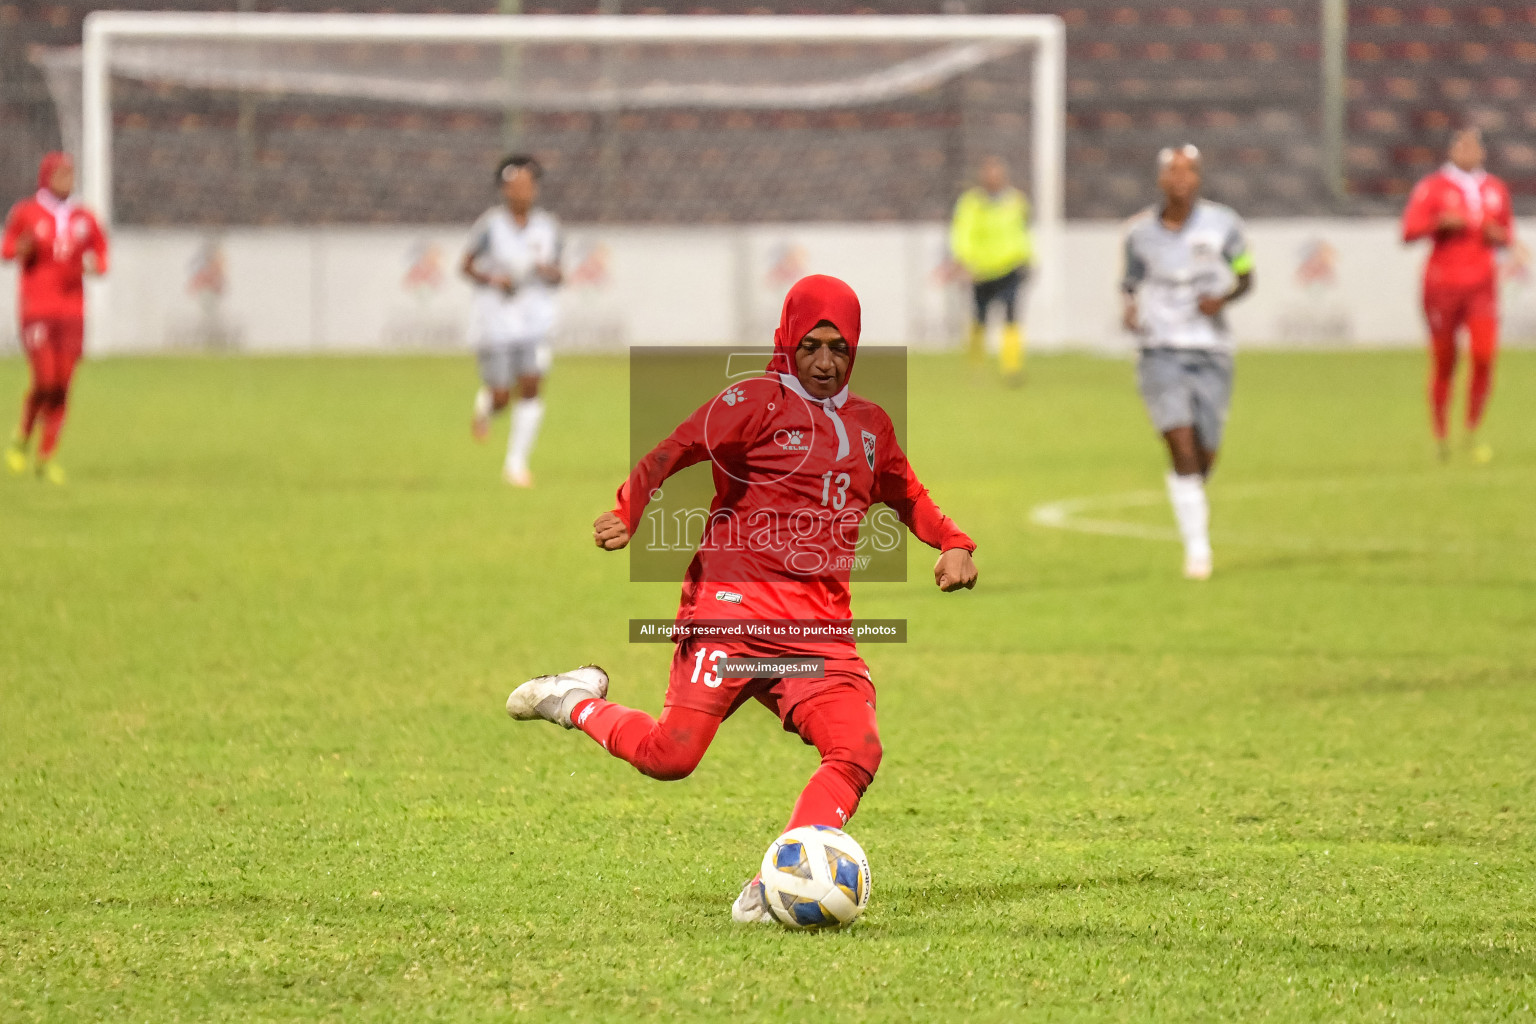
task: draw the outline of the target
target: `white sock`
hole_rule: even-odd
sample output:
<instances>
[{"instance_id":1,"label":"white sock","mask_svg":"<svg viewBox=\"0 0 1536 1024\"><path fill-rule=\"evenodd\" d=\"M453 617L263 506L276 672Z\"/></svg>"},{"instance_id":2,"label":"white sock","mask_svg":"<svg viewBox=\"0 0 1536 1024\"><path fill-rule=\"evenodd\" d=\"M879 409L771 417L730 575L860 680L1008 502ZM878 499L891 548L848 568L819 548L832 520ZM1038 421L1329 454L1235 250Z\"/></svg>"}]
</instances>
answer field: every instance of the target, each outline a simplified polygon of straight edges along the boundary
<instances>
[{"instance_id":1,"label":"white sock","mask_svg":"<svg viewBox=\"0 0 1536 1024\"><path fill-rule=\"evenodd\" d=\"M515 472L523 472L528 470L530 456L538 435L544 412L544 403L538 398L521 400L513 407L506 462L506 469Z\"/></svg>"},{"instance_id":2,"label":"white sock","mask_svg":"<svg viewBox=\"0 0 1536 1024\"><path fill-rule=\"evenodd\" d=\"M478 419L486 419L492 414L494 402L492 392L488 387L482 386L476 392L473 404L473 414Z\"/></svg>"},{"instance_id":3,"label":"white sock","mask_svg":"<svg viewBox=\"0 0 1536 1024\"><path fill-rule=\"evenodd\" d=\"M1212 554L1209 536L1209 508L1203 478L1200 474L1180 475L1171 472L1166 475L1167 490L1185 549L1186 557L1192 559L1210 560Z\"/></svg>"}]
</instances>

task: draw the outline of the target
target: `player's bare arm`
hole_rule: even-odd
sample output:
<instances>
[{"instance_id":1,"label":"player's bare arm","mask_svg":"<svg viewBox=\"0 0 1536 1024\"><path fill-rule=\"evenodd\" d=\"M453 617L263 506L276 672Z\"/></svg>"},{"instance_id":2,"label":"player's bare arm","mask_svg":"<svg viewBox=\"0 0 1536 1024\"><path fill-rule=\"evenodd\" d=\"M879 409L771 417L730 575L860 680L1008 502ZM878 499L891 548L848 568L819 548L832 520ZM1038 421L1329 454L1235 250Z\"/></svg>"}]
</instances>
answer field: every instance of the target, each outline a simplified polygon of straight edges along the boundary
<instances>
[{"instance_id":1,"label":"player's bare arm","mask_svg":"<svg viewBox=\"0 0 1536 1024\"><path fill-rule=\"evenodd\" d=\"M558 264L551 263L547 264L539 264L533 270L543 282L552 286L557 286L563 283L563 270Z\"/></svg>"},{"instance_id":2,"label":"player's bare arm","mask_svg":"<svg viewBox=\"0 0 1536 1024\"><path fill-rule=\"evenodd\" d=\"M516 292L516 286L510 277L504 274L497 274L485 272L477 265L475 253L466 253L461 266L461 274L478 285L497 288L509 297Z\"/></svg>"},{"instance_id":3,"label":"player's bare arm","mask_svg":"<svg viewBox=\"0 0 1536 1024\"><path fill-rule=\"evenodd\" d=\"M594 539L597 546L605 550L613 551L620 550L628 544L631 534L623 520L614 511L607 511L598 516L594 523Z\"/></svg>"},{"instance_id":4,"label":"player's bare arm","mask_svg":"<svg viewBox=\"0 0 1536 1024\"><path fill-rule=\"evenodd\" d=\"M1485 241L1490 245L1501 247L1508 245L1509 241L1509 233L1503 224L1496 220L1490 219L1485 221L1482 228Z\"/></svg>"},{"instance_id":5,"label":"player's bare arm","mask_svg":"<svg viewBox=\"0 0 1536 1024\"><path fill-rule=\"evenodd\" d=\"M1236 284L1232 290L1223 296L1209 296L1201 298L1198 305L1201 313L1207 316L1217 316L1227 304L1241 298L1250 291L1253 285L1253 272L1249 271L1238 275Z\"/></svg>"},{"instance_id":6,"label":"player's bare arm","mask_svg":"<svg viewBox=\"0 0 1536 1024\"><path fill-rule=\"evenodd\" d=\"M1137 303L1134 294L1126 292L1123 296L1122 325L1129 331L1137 330L1139 322Z\"/></svg>"},{"instance_id":7,"label":"player's bare arm","mask_svg":"<svg viewBox=\"0 0 1536 1024\"><path fill-rule=\"evenodd\" d=\"M971 556L971 552L962 548L953 548L943 551L934 568L935 581L940 590L947 593L963 589L973 589L978 577L978 571Z\"/></svg>"}]
</instances>

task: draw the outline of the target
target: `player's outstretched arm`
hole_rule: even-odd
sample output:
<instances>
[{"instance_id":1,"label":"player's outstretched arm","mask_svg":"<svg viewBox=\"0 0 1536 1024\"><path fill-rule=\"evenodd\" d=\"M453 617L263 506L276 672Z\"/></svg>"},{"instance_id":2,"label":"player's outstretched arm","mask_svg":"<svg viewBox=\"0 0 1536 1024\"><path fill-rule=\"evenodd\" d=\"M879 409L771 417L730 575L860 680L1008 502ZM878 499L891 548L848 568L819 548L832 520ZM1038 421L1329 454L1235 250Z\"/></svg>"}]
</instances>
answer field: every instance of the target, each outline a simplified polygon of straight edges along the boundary
<instances>
[{"instance_id":1,"label":"player's outstretched arm","mask_svg":"<svg viewBox=\"0 0 1536 1024\"><path fill-rule=\"evenodd\" d=\"M963 548L952 548L943 552L935 564L934 571L935 581L940 590L947 593L962 589L973 589L978 576L978 571L971 556L971 552Z\"/></svg>"},{"instance_id":2,"label":"player's outstretched arm","mask_svg":"<svg viewBox=\"0 0 1536 1024\"><path fill-rule=\"evenodd\" d=\"M617 491L615 509L599 516L594 525L594 539L598 546L607 550L618 550L624 547L639 525L646 506L667 478L681 470L710 458L712 454L704 440L704 425L715 402L711 401L704 404L684 421L665 439L640 460ZM734 436L755 436L755 430L749 429L761 412L755 404L751 410L743 402L734 409L722 405L715 427L723 450L728 450Z\"/></svg>"},{"instance_id":3,"label":"player's outstretched arm","mask_svg":"<svg viewBox=\"0 0 1536 1024\"><path fill-rule=\"evenodd\" d=\"M594 523L594 539L598 547L610 551L619 550L627 545L631 535L628 527L616 512L609 511L601 514Z\"/></svg>"},{"instance_id":4,"label":"player's outstretched arm","mask_svg":"<svg viewBox=\"0 0 1536 1024\"><path fill-rule=\"evenodd\" d=\"M942 552L934 568L935 583L945 592L973 588L979 575L971 555L977 546L932 500L895 439L894 432L887 421L881 435L880 447L883 453L874 497L894 509L903 523L916 538Z\"/></svg>"}]
</instances>

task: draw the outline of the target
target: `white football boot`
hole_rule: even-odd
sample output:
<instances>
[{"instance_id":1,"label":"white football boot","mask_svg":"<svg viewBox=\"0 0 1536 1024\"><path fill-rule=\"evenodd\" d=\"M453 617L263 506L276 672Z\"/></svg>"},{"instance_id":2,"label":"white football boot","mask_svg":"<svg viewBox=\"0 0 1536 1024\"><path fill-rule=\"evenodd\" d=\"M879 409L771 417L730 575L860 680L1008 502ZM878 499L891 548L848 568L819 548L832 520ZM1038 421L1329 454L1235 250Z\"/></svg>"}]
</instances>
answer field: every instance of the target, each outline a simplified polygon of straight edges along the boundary
<instances>
[{"instance_id":1,"label":"white football boot","mask_svg":"<svg viewBox=\"0 0 1536 1024\"><path fill-rule=\"evenodd\" d=\"M731 913L733 922L744 924L773 923L774 919L767 906L765 892L760 877L754 877L745 884L741 892L732 904Z\"/></svg>"},{"instance_id":2,"label":"white football boot","mask_svg":"<svg viewBox=\"0 0 1536 1024\"><path fill-rule=\"evenodd\" d=\"M1202 581L1210 579L1213 569L1212 558L1208 555L1203 556L1195 555L1187 555L1184 562L1183 575L1185 579L1190 580Z\"/></svg>"},{"instance_id":3,"label":"white football boot","mask_svg":"<svg viewBox=\"0 0 1536 1024\"><path fill-rule=\"evenodd\" d=\"M509 695L506 706L509 715L516 720L533 720L542 719L572 730L571 713L576 704L584 700L605 698L608 691L609 680L605 670L590 664L563 674L536 677L520 685Z\"/></svg>"}]
</instances>

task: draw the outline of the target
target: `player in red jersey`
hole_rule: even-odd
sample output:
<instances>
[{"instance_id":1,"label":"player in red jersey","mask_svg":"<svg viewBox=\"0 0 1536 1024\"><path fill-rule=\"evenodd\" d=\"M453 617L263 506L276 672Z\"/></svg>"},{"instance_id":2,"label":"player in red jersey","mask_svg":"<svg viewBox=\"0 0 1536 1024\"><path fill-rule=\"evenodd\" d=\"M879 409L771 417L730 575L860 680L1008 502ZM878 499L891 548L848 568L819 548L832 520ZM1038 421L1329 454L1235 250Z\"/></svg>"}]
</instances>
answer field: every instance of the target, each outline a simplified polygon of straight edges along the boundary
<instances>
[{"instance_id":1,"label":"player in red jersey","mask_svg":"<svg viewBox=\"0 0 1536 1024\"><path fill-rule=\"evenodd\" d=\"M20 334L31 368L31 381L24 400L20 423L4 456L13 473L24 472L34 429L41 419L42 428L35 463L38 478L63 484L65 475L53 457L65 416L68 394L74 369L82 353L84 334L84 273L105 274L108 260L106 237L93 215L70 200L75 181L74 164L67 154L52 151L44 156L38 170L38 192L11 207L0 244L0 257L20 263Z\"/></svg>"},{"instance_id":2,"label":"player in red jersey","mask_svg":"<svg viewBox=\"0 0 1536 1024\"><path fill-rule=\"evenodd\" d=\"M610 552L628 545L653 491L674 472L710 460L716 489L705 531L683 583L678 625L707 620L758 622L788 620L845 623L850 620L849 572L861 522L875 503L886 503L917 538L942 551L935 568L935 582L945 592L975 586L974 543L932 502L900 448L885 410L847 390L860 334L860 305L851 288L839 279L816 275L799 280L786 297L767 374L733 385L699 409L638 463L618 493L617 506L594 523L595 543ZM792 811L788 826L823 825L841 828L854 813L881 760L873 684L851 638L818 643L757 638L720 641L684 637L677 642L661 719L607 701L608 677L595 665L531 680L512 692L506 707L514 719L543 719L582 731L648 776L665 780L683 779L695 769L725 718L754 697L778 716L786 729L817 748L822 760ZM740 677L725 668L731 658L825 658L824 671L816 678ZM758 879L752 879L732 906L737 921L770 921Z\"/></svg>"},{"instance_id":3,"label":"player in red jersey","mask_svg":"<svg viewBox=\"0 0 1536 1024\"><path fill-rule=\"evenodd\" d=\"M1491 385L1498 333L1496 250L1511 243L1513 223L1509 191L1504 183L1483 169L1485 153L1479 132L1467 129L1453 137L1448 163L1416 184L1404 212L1402 226L1405 243L1432 237L1433 247L1424 273L1423 304L1431 335L1432 371L1429 388L1434 432L1443 458L1448 457L1448 407L1456 362L1458 330L1465 324L1469 336L1471 369L1466 410L1467 443L1476 461L1485 462L1492 458L1491 448L1476 439Z\"/></svg>"}]
</instances>

